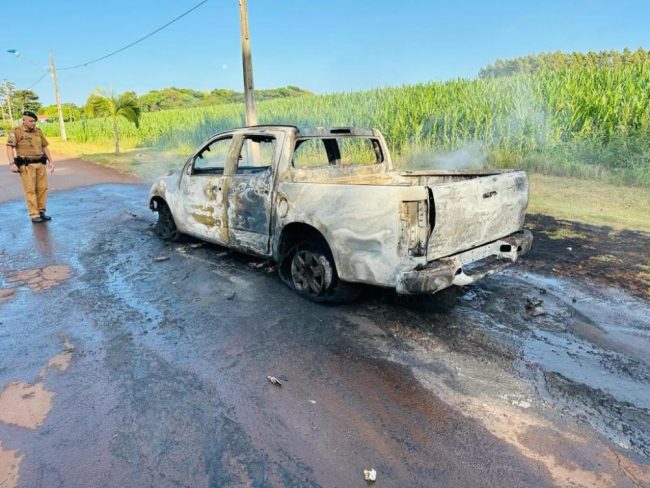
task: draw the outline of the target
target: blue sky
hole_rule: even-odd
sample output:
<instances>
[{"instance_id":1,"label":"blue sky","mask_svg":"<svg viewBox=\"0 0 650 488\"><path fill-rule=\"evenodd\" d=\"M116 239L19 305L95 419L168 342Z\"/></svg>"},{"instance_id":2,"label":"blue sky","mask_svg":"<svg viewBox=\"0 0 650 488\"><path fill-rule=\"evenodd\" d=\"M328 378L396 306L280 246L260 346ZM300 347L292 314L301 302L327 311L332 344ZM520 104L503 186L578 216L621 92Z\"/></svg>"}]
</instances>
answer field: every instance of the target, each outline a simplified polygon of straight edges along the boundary
<instances>
[{"instance_id":1,"label":"blue sky","mask_svg":"<svg viewBox=\"0 0 650 488\"><path fill-rule=\"evenodd\" d=\"M480 68L498 59L554 50L577 51L650 47L650 1L621 0L467 1L409 0L248 0L256 89L295 85L320 93L337 92L476 76ZM95 88L111 88L116 91L133 90L140 95L150 90L173 86L208 90L219 87L242 91L238 0L210 0L200 8L153 37L105 61L84 68L58 72L62 99L81 104ZM57 68L83 63L114 50L161 26L201 0L115 0L102 2L73 0L31 0L28 22L23 22L24 2L5 2L0 37L0 79L12 79L18 88L27 88L41 76L38 66L48 66L49 52L54 52ZM33 88L45 104L54 103L52 84L48 76ZM22 54L18 58L4 51L14 48Z\"/></svg>"}]
</instances>

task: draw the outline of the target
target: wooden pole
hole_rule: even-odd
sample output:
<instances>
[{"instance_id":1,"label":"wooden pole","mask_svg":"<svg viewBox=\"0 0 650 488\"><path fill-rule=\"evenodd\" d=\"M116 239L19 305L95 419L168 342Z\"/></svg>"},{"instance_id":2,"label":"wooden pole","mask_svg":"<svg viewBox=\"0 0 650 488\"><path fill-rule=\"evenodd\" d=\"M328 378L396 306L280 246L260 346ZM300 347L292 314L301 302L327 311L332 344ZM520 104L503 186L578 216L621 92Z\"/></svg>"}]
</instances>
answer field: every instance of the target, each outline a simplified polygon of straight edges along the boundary
<instances>
[{"instance_id":1,"label":"wooden pole","mask_svg":"<svg viewBox=\"0 0 650 488\"><path fill-rule=\"evenodd\" d=\"M52 53L50 53L50 67L54 88L58 114L60 130L60 135L62 140L66 142L67 138L63 114L59 91L56 71L54 61L54 57Z\"/></svg>"},{"instance_id":2,"label":"wooden pole","mask_svg":"<svg viewBox=\"0 0 650 488\"><path fill-rule=\"evenodd\" d=\"M250 39L248 23L247 4L247 0L239 0L242 48L243 71L244 83L244 88L246 111L246 124L249 126L257 125L257 119L254 92L252 57L250 45Z\"/></svg>"},{"instance_id":3,"label":"wooden pole","mask_svg":"<svg viewBox=\"0 0 650 488\"><path fill-rule=\"evenodd\" d=\"M13 118L11 98L11 86L7 80L6 79L2 86L2 89L5 95L8 108L8 112L10 121L10 125L14 126L13 125Z\"/></svg>"}]
</instances>

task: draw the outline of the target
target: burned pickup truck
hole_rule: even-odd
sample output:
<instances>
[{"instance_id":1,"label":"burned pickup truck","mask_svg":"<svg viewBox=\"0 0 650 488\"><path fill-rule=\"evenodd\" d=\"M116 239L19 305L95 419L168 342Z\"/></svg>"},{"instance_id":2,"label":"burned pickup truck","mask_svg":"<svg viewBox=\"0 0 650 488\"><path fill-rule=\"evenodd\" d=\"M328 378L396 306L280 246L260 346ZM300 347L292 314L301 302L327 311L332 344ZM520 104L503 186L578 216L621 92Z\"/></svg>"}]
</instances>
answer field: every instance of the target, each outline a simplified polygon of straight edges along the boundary
<instances>
[{"instance_id":1,"label":"burned pickup truck","mask_svg":"<svg viewBox=\"0 0 650 488\"><path fill-rule=\"evenodd\" d=\"M523 170L414 171L395 171L384 138L376 129L334 128L299 129L295 127L274 125L243 128L217 134L206 141L181 169L157 180L150 189L150 208L159 214L155 229L160 238L175 239L184 234L277 262L281 279L302 296L314 301L329 302L344 301L354 295L357 283L393 288L400 294L432 294L455 285L464 286L513 264L531 248L532 234L523 228L528 199L528 180Z\"/></svg>"}]
</instances>

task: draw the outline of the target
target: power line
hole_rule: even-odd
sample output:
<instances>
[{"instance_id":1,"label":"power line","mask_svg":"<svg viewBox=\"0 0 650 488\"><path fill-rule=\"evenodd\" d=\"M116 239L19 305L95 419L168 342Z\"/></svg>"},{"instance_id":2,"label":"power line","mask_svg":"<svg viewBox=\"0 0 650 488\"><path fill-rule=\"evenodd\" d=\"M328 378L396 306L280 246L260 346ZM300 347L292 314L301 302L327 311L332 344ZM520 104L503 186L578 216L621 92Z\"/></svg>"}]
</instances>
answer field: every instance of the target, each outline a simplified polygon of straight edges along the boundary
<instances>
[{"instance_id":1,"label":"power line","mask_svg":"<svg viewBox=\"0 0 650 488\"><path fill-rule=\"evenodd\" d=\"M30 90L42 81L46 76L50 74L50 70L48 70L44 72L44 73L39 79L27 88L27 90Z\"/></svg>"},{"instance_id":2,"label":"power line","mask_svg":"<svg viewBox=\"0 0 650 488\"><path fill-rule=\"evenodd\" d=\"M141 42L159 32L192 12L208 1L209 0L203 0L177 17L155 30L131 43L121 48L103 56L84 63L66 67L58 68L59 71L64 70L70 70L88 66L89 65L103 60L121 52Z\"/></svg>"}]
</instances>

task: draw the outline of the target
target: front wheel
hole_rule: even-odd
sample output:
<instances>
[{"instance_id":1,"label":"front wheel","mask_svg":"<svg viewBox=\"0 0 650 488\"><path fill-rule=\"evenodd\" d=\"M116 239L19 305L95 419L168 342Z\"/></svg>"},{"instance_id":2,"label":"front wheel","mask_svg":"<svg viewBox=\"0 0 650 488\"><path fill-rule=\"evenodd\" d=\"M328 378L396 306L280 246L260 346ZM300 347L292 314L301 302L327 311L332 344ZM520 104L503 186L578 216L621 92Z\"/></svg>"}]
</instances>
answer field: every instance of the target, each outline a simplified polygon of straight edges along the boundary
<instances>
[{"instance_id":1,"label":"front wheel","mask_svg":"<svg viewBox=\"0 0 650 488\"><path fill-rule=\"evenodd\" d=\"M177 228L171 211L165 202L159 202L156 209L158 214L158 218L154 228L155 233L163 240L174 241L179 240L181 235Z\"/></svg>"},{"instance_id":2,"label":"front wheel","mask_svg":"<svg viewBox=\"0 0 650 488\"><path fill-rule=\"evenodd\" d=\"M352 284L341 281L338 277L332 255L326 244L319 242L303 242L296 247L290 259L288 282L298 294L311 301L322 303L345 303L355 300L359 295L360 291L358 287Z\"/></svg>"}]
</instances>

